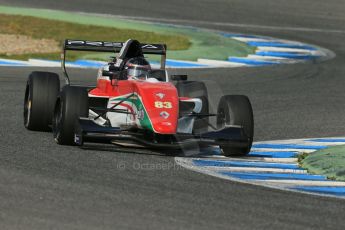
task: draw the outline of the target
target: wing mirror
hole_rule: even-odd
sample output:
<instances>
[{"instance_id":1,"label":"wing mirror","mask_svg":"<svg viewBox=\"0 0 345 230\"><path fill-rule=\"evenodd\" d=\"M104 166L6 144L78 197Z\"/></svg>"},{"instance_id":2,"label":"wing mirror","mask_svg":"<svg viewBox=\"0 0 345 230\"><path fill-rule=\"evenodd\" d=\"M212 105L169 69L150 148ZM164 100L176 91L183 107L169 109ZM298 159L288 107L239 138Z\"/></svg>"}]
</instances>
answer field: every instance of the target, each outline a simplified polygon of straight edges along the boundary
<instances>
[{"instance_id":1,"label":"wing mirror","mask_svg":"<svg viewBox=\"0 0 345 230\"><path fill-rule=\"evenodd\" d=\"M187 79L187 75L171 75L170 78L171 80L176 81L186 81Z\"/></svg>"},{"instance_id":2,"label":"wing mirror","mask_svg":"<svg viewBox=\"0 0 345 230\"><path fill-rule=\"evenodd\" d=\"M115 66L112 64L113 65L109 65L109 70L103 70L102 72L102 76L106 76L110 77L110 80L114 80L115 79L119 80L121 77L121 72L119 67Z\"/></svg>"},{"instance_id":3,"label":"wing mirror","mask_svg":"<svg viewBox=\"0 0 345 230\"><path fill-rule=\"evenodd\" d=\"M121 75L121 71L111 71L103 70L102 72L102 76L105 76L110 77L110 80L117 79L119 80Z\"/></svg>"}]
</instances>

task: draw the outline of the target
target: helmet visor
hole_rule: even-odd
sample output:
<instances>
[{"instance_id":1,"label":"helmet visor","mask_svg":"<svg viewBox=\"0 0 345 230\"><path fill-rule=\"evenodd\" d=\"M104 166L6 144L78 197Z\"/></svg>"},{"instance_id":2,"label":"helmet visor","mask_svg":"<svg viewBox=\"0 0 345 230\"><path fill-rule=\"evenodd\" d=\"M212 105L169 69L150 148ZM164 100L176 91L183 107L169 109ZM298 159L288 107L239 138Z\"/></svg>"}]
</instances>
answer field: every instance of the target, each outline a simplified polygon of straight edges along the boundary
<instances>
[{"instance_id":1,"label":"helmet visor","mask_svg":"<svg viewBox=\"0 0 345 230\"><path fill-rule=\"evenodd\" d=\"M137 67L132 67L127 69L127 77L134 77L142 80L146 80L148 76L148 70L147 68Z\"/></svg>"}]
</instances>

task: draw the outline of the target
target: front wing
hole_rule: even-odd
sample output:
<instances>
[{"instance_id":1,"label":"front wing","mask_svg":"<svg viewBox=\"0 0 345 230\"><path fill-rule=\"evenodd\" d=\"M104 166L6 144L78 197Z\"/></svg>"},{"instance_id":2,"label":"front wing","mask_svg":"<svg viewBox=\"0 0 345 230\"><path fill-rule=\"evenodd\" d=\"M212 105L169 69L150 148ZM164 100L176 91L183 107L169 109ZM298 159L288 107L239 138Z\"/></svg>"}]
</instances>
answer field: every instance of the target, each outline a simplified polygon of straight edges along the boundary
<instances>
[{"instance_id":1,"label":"front wing","mask_svg":"<svg viewBox=\"0 0 345 230\"><path fill-rule=\"evenodd\" d=\"M86 118L80 118L78 127L75 136L75 143L78 145L82 145L86 142L95 142L121 144L128 146L144 146L149 148L180 149L195 146L195 144L204 145L229 145L235 147L247 147L250 140L246 135L242 127L236 126L230 126L216 131L212 131L199 134L193 134L177 133L174 135L160 135L166 138L150 139L147 138L147 134L130 129L126 129L118 127L106 127L96 124L92 119Z\"/></svg>"}]
</instances>

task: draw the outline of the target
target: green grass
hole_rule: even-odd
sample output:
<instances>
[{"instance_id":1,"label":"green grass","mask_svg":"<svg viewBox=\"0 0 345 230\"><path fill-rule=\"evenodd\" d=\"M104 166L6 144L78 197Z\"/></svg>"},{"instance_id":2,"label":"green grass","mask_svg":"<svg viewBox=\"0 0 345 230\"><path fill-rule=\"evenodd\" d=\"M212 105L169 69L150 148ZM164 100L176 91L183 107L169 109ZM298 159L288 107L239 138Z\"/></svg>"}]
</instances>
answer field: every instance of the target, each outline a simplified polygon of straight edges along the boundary
<instances>
[{"instance_id":1,"label":"green grass","mask_svg":"<svg viewBox=\"0 0 345 230\"><path fill-rule=\"evenodd\" d=\"M60 60L61 58L61 54L60 52L58 53L35 53L17 54L11 55L1 54L0 52L0 58L9 59L22 60L35 59L56 60ZM89 55L91 55L95 53L87 52L78 52L74 51L72 52L67 52L66 59L68 61L74 61L79 59L83 59ZM108 60L110 56L115 56L110 53L98 53L103 56L97 57L92 57L92 60L96 60L103 61Z\"/></svg>"},{"instance_id":2,"label":"green grass","mask_svg":"<svg viewBox=\"0 0 345 230\"><path fill-rule=\"evenodd\" d=\"M107 28L111 28L140 31L161 34L173 38L179 35L189 39L189 48L184 50L176 49L168 43L168 47L167 58L174 59L195 61L199 58L203 58L221 60L227 60L229 56L244 57L255 52L255 47L248 46L247 44L233 39L224 37L218 33L206 30L180 26L174 26L157 23L150 23L128 20L116 17L100 16L80 14L78 13L53 10L13 7L0 6L0 13L8 15L31 16L63 22L76 23L84 25L101 26L106 26ZM91 59L103 59L107 57L101 54L93 53L91 54L85 54L82 58Z\"/></svg>"},{"instance_id":3,"label":"green grass","mask_svg":"<svg viewBox=\"0 0 345 230\"><path fill-rule=\"evenodd\" d=\"M188 37L183 35L167 35L153 32L130 29L124 29L101 26L89 25L74 23L28 16L14 15L0 14L0 33L7 34L25 35L37 39L52 39L58 41L61 45L63 40L67 38L72 39L76 39L114 41L125 41L130 38L139 40L140 42L157 43L163 43L167 44L170 50L185 50L189 48L191 44ZM60 55L59 53L51 53L47 54L36 54L10 55L0 54L1 57L18 59L37 58L59 59ZM73 60L85 55L85 51L84 53L77 53L71 56Z\"/></svg>"},{"instance_id":4,"label":"green grass","mask_svg":"<svg viewBox=\"0 0 345 230\"><path fill-rule=\"evenodd\" d=\"M301 164L303 168L307 169L309 173L315 174L319 174L327 176L327 178L335 180L345 181L345 146L335 146L308 154L308 156L301 160Z\"/></svg>"},{"instance_id":5,"label":"green grass","mask_svg":"<svg viewBox=\"0 0 345 230\"><path fill-rule=\"evenodd\" d=\"M308 157L309 153L304 152L302 153L297 155L299 165L302 166L302 163L304 159Z\"/></svg>"}]
</instances>

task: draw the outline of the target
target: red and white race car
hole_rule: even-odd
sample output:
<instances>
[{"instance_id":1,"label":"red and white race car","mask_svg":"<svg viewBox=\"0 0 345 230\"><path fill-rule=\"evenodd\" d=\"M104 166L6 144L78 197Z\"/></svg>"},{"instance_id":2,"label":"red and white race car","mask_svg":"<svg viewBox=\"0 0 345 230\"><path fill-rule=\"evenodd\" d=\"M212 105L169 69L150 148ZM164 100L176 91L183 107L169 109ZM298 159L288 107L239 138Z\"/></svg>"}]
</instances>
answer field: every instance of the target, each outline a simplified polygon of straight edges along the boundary
<instances>
[{"instance_id":1,"label":"red and white race car","mask_svg":"<svg viewBox=\"0 0 345 230\"><path fill-rule=\"evenodd\" d=\"M224 155L244 155L249 152L253 141L254 125L252 108L248 98L242 95L225 95L219 100L217 114L210 114L207 88L203 82L193 81L188 81L186 75L173 75L169 77L165 68L166 56L166 44L143 44L131 39L126 42L96 42L80 40L66 40L63 47L62 64L66 83L60 91L60 79L56 73L46 72L32 72L28 78L25 95L24 110L24 125L28 130L43 131L52 130L57 143L65 145L82 145L87 142L102 142L125 146L143 146L151 148L174 149L181 149L193 146L205 146L216 145L220 147ZM66 50L109 52L118 53L115 59L98 70L97 85L93 87L84 87L71 84L65 66ZM150 54L161 55L160 68L153 69L143 54ZM217 128L210 124L209 120L210 116L216 116Z\"/></svg>"}]
</instances>

